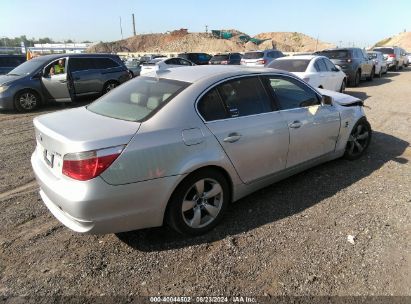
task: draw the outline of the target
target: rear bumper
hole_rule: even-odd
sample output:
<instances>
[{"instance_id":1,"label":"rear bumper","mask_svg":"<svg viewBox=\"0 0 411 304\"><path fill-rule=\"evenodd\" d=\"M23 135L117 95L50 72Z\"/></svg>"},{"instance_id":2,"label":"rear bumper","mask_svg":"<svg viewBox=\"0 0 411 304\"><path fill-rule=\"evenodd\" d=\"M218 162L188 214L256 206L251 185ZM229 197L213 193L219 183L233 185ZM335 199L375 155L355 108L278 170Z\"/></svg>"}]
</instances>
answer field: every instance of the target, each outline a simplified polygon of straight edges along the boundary
<instances>
[{"instance_id":1,"label":"rear bumper","mask_svg":"<svg viewBox=\"0 0 411 304\"><path fill-rule=\"evenodd\" d=\"M99 177L83 182L76 181L66 177L56 178L35 151L31 158L32 167L37 181L40 187L40 194L43 201L52 214L63 224L75 232L97 234L114 233L158 226L162 226L165 209L170 196L181 176L162 178L136 183L116 186L107 184L103 179Z\"/></svg>"}]
</instances>

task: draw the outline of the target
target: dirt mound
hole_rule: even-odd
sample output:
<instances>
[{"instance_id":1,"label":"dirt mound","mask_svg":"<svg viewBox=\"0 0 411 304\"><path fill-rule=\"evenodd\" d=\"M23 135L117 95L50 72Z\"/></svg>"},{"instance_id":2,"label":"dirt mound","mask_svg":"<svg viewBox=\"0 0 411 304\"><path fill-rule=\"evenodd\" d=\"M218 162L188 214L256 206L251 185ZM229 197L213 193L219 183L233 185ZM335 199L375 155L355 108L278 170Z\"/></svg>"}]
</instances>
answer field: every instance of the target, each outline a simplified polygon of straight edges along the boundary
<instances>
[{"instance_id":1,"label":"dirt mound","mask_svg":"<svg viewBox=\"0 0 411 304\"><path fill-rule=\"evenodd\" d=\"M411 32L403 32L395 36L384 39L376 43L375 46L399 46L407 50L407 51L411 51Z\"/></svg>"},{"instance_id":2,"label":"dirt mound","mask_svg":"<svg viewBox=\"0 0 411 304\"><path fill-rule=\"evenodd\" d=\"M300 33L282 32L274 32L257 34L254 38L261 40L266 40L257 45L250 41L247 42L241 39L245 34L236 30L229 30L234 35L229 39L220 39L206 33L190 33L184 29L166 33L137 35L123 40L105 43L101 42L88 48L88 52L153 52L157 53L164 52L206 52L210 53L225 52L242 52L250 50L261 50L268 49L273 47L286 52L303 52L312 51L332 47L334 45L318 41L311 37Z\"/></svg>"}]
</instances>

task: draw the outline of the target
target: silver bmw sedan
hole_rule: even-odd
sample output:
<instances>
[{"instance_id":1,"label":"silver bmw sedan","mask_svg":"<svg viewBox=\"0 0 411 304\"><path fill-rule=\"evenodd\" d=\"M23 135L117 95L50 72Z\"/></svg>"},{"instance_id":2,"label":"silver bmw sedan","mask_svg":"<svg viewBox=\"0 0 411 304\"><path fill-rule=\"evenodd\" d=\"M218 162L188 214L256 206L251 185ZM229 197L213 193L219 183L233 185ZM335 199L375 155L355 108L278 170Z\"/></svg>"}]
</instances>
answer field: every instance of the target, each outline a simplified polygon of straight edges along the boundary
<instances>
[{"instance_id":1,"label":"silver bmw sedan","mask_svg":"<svg viewBox=\"0 0 411 304\"><path fill-rule=\"evenodd\" d=\"M345 156L352 160L358 158L366 151L371 139L371 128L364 114L362 101L347 95L324 90L317 90L291 74L279 70L228 66L196 66L164 70L131 80L87 106L39 116L34 121L37 145L31 159L43 202L59 221L74 231L86 233L112 233L159 226L166 223L181 233L195 235L207 232L221 221L228 204L272 183L323 162Z\"/></svg>"}]
</instances>

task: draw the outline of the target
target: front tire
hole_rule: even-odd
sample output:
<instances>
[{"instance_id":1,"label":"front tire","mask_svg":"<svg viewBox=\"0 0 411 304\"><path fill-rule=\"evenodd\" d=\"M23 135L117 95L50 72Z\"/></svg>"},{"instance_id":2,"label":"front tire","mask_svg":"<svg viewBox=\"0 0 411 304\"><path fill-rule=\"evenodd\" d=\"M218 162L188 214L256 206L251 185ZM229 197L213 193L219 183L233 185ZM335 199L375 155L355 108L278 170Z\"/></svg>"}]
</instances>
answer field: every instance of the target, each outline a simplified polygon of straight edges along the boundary
<instances>
[{"instance_id":1,"label":"front tire","mask_svg":"<svg viewBox=\"0 0 411 304\"><path fill-rule=\"evenodd\" d=\"M360 82L361 75L360 71L357 71L355 75L353 82L352 80L350 84L354 87L358 87Z\"/></svg>"},{"instance_id":2,"label":"front tire","mask_svg":"<svg viewBox=\"0 0 411 304\"><path fill-rule=\"evenodd\" d=\"M372 68L371 73L367 78L368 81L373 81L373 80L375 73L375 68Z\"/></svg>"},{"instance_id":3,"label":"front tire","mask_svg":"<svg viewBox=\"0 0 411 304\"><path fill-rule=\"evenodd\" d=\"M23 90L25 91L18 92L15 97L14 100L14 105L15 109L19 112L30 112L35 110L40 104L40 99L39 95L35 92L30 90Z\"/></svg>"},{"instance_id":4,"label":"front tire","mask_svg":"<svg viewBox=\"0 0 411 304\"><path fill-rule=\"evenodd\" d=\"M369 123L365 118L361 118L354 126L347 142L344 157L349 160L354 160L360 158L365 152L370 144L372 133L371 127Z\"/></svg>"},{"instance_id":5,"label":"front tire","mask_svg":"<svg viewBox=\"0 0 411 304\"><path fill-rule=\"evenodd\" d=\"M378 78L382 78L382 73L383 75L382 71L382 67L381 66L378 76Z\"/></svg>"},{"instance_id":6,"label":"front tire","mask_svg":"<svg viewBox=\"0 0 411 304\"><path fill-rule=\"evenodd\" d=\"M230 199L229 186L227 181L223 174L214 170L206 169L194 173L188 176L176 189L171 198L167 207L166 218L168 225L178 232L187 235L201 235L213 229L221 220L224 214Z\"/></svg>"}]
</instances>

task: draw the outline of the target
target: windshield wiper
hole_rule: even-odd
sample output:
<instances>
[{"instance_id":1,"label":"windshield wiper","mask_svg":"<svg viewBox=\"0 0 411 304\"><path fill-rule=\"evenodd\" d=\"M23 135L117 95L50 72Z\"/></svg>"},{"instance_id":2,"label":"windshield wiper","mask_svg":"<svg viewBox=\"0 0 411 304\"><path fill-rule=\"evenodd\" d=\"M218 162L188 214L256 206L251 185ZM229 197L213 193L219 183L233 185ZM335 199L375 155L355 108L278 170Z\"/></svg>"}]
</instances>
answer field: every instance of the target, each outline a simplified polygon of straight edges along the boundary
<instances>
[{"instance_id":1,"label":"windshield wiper","mask_svg":"<svg viewBox=\"0 0 411 304\"><path fill-rule=\"evenodd\" d=\"M9 76L20 76L20 74L11 73L9 73L5 75Z\"/></svg>"}]
</instances>

